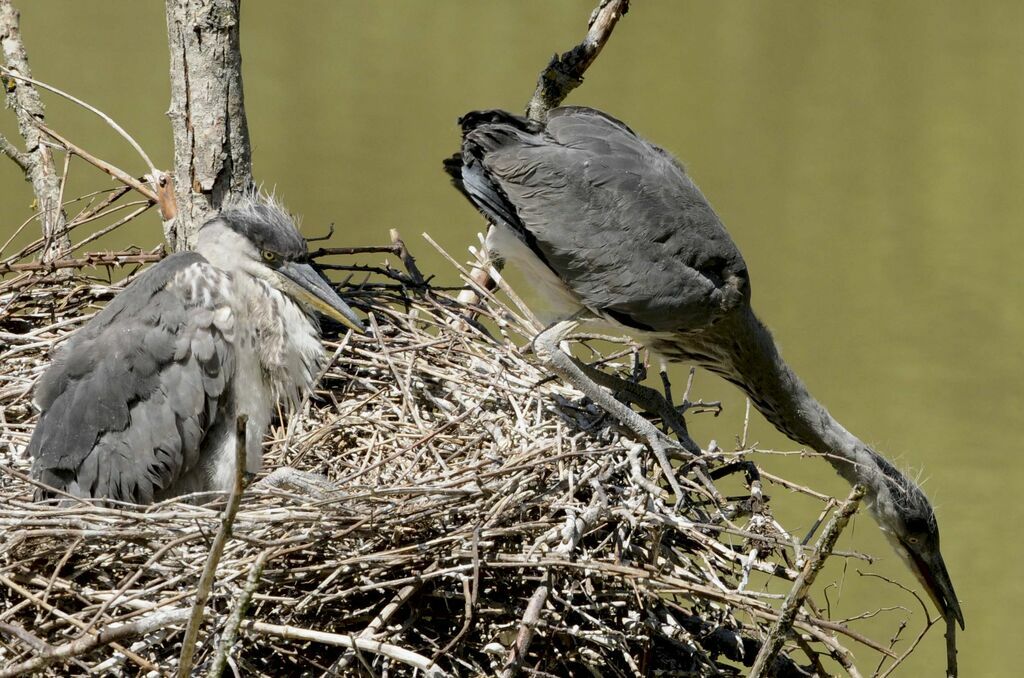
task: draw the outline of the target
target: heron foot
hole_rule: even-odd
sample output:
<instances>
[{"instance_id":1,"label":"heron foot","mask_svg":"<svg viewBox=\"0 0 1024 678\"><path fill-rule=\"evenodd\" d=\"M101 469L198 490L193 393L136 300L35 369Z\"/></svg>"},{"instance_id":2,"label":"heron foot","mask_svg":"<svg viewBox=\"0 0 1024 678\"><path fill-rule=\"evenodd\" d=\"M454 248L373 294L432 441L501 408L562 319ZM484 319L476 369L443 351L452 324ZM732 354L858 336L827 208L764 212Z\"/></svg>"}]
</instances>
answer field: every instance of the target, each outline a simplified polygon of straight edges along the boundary
<instances>
[{"instance_id":1,"label":"heron foot","mask_svg":"<svg viewBox=\"0 0 1024 678\"><path fill-rule=\"evenodd\" d=\"M559 347L560 343L577 325L575 319L558 322L541 331L534 339L533 344L539 359L550 369L572 386L581 392L650 446L678 502L685 496L669 457L669 452L699 454L699 449L688 436L684 436L696 452L692 451L673 441L655 427L652 423L618 400L586 374L579 364ZM611 388L630 383L610 376L615 383ZM610 377L597 370L593 370L594 376ZM626 388L627 393L643 393ZM652 390L639 385L633 384L641 389Z\"/></svg>"},{"instance_id":2,"label":"heron foot","mask_svg":"<svg viewBox=\"0 0 1024 678\"><path fill-rule=\"evenodd\" d=\"M340 488L325 476L317 473L303 471L290 467L285 466L276 469L256 483L255 486L280 490L301 495L315 501L320 501L328 499L339 492Z\"/></svg>"},{"instance_id":3,"label":"heron foot","mask_svg":"<svg viewBox=\"0 0 1024 678\"><path fill-rule=\"evenodd\" d=\"M701 455L701 448L690 438L685 421L679 411L664 397L654 389L607 373L574 359L573 361L583 374L592 381L614 391L642 409L661 418L667 429L675 433L679 442L671 446L677 450L675 456L679 456L678 448L682 447L685 452L682 456L686 459Z\"/></svg>"}]
</instances>

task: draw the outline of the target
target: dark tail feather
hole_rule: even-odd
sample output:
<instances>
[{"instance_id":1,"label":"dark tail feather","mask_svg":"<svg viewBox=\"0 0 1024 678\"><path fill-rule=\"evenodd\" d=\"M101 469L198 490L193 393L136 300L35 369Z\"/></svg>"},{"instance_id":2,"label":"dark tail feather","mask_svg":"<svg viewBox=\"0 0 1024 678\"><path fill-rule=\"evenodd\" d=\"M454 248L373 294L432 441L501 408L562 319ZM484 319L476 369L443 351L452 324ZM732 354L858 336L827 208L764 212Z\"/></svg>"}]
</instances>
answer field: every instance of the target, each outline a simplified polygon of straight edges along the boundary
<instances>
[{"instance_id":1,"label":"dark tail feather","mask_svg":"<svg viewBox=\"0 0 1024 678\"><path fill-rule=\"evenodd\" d=\"M459 118L458 123L465 135L483 125L507 125L524 132L535 133L543 131L543 124L499 109L491 109L487 110L472 111Z\"/></svg>"},{"instance_id":2,"label":"dark tail feather","mask_svg":"<svg viewBox=\"0 0 1024 678\"><path fill-rule=\"evenodd\" d=\"M457 152L450 157L443 159L443 166L444 170L449 176L453 184L458 190L464 194L466 193L462 177L463 161L461 152Z\"/></svg>"},{"instance_id":3,"label":"dark tail feather","mask_svg":"<svg viewBox=\"0 0 1024 678\"><path fill-rule=\"evenodd\" d=\"M492 224L505 224L543 261L547 261L534 236L524 225L514 205L498 181L487 169L484 160L489 153L508 145L529 145L537 143L537 136L545 130L543 124L500 110L471 111L458 120L463 134L461 151L444 160L443 165L453 184Z\"/></svg>"},{"instance_id":4,"label":"dark tail feather","mask_svg":"<svg viewBox=\"0 0 1024 678\"><path fill-rule=\"evenodd\" d=\"M518 231L525 230L515 209L500 186L489 174L483 163L483 158L488 152L507 143L522 143L522 136L536 133L544 128L539 123L501 110L472 111L458 119L463 133L462 150L443 160L443 168L450 177L454 186L492 223L503 223Z\"/></svg>"}]
</instances>

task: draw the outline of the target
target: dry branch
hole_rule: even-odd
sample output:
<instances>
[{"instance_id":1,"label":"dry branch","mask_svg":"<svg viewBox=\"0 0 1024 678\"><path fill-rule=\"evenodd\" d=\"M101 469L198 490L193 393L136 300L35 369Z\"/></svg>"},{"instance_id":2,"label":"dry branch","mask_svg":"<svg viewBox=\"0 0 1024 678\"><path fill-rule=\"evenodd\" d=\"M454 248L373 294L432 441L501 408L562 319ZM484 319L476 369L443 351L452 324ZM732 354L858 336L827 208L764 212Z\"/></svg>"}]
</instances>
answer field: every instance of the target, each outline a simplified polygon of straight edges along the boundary
<instances>
[{"instance_id":1,"label":"dry branch","mask_svg":"<svg viewBox=\"0 0 1024 678\"><path fill-rule=\"evenodd\" d=\"M847 499L833 516L820 539L812 557L808 559L783 604L781 614L769 633L768 640L762 645L750 673L751 678L760 678L780 651L791 629L797 614L818 574L831 554L840 534L856 511L865 493L864 485L855 485Z\"/></svg>"},{"instance_id":2,"label":"dry branch","mask_svg":"<svg viewBox=\"0 0 1024 678\"><path fill-rule=\"evenodd\" d=\"M134 622L111 625L94 636L85 636L74 641L68 642L48 650L27 661L0 669L0 678L5 678L35 672L49 665L88 653L96 648L112 644L116 641L140 635L144 635L165 627L182 623L187 618L189 611L185 609L168 609L155 612Z\"/></svg>"},{"instance_id":3,"label":"dry branch","mask_svg":"<svg viewBox=\"0 0 1024 678\"><path fill-rule=\"evenodd\" d=\"M0 275L12 272L50 272L61 269L109 266L124 266L138 264L153 263L162 259L165 255L160 247L157 252L145 253L95 252L85 254L77 258L52 260L48 262L12 264L0 262Z\"/></svg>"},{"instance_id":4,"label":"dry branch","mask_svg":"<svg viewBox=\"0 0 1024 678\"><path fill-rule=\"evenodd\" d=\"M204 617L205 607L213 584L217 569L232 528L240 503L244 489L244 477L246 466L246 447L247 415L238 416L236 423L235 475L234 482L215 537L202 571L182 645L178 673L179 678L187 678L191 673L197 636Z\"/></svg>"},{"instance_id":5,"label":"dry branch","mask_svg":"<svg viewBox=\"0 0 1024 678\"><path fill-rule=\"evenodd\" d=\"M24 171L31 184L38 203L42 232L47 244L42 257L44 261L62 258L70 254L70 241L66 232L66 216L61 205L62 179L58 173L50 148L43 142L38 126L45 118L44 108L38 93L31 83L14 79L10 75L31 76L26 50L21 38L19 15L10 0L0 0L0 41L6 73L3 79L7 101L17 117L19 130L27 149L21 153L8 139L0 138L0 149Z\"/></svg>"},{"instance_id":6,"label":"dry branch","mask_svg":"<svg viewBox=\"0 0 1024 678\"><path fill-rule=\"evenodd\" d=\"M629 10L629 0L602 0L588 21L588 32L581 43L563 54L554 56L551 61L539 77L537 88L527 108L527 115L533 120L545 120L549 111L560 105L572 90L582 84L584 74L598 56L610 37L617 23Z\"/></svg>"}]
</instances>

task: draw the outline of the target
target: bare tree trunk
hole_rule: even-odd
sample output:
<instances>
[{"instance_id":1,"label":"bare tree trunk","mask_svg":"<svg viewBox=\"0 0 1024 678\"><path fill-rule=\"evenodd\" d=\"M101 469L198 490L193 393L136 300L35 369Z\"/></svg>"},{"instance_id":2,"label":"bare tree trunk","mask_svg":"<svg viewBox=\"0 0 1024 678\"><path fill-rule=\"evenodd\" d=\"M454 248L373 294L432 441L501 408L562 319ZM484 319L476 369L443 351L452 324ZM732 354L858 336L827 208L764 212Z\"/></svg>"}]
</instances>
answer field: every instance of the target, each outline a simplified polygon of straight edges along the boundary
<instances>
[{"instance_id":1,"label":"bare tree trunk","mask_svg":"<svg viewBox=\"0 0 1024 678\"><path fill-rule=\"evenodd\" d=\"M173 250L189 249L194 245L197 229L227 200L248 190L252 184L251 169L251 151L244 105L239 34L240 0L166 0L166 9L170 58L171 104L168 113L171 122L175 147L175 183L177 210L175 218L164 222L165 238Z\"/></svg>"},{"instance_id":2,"label":"bare tree trunk","mask_svg":"<svg viewBox=\"0 0 1024 678\"><path fill-rule=\"evenodd\" d=\"M11 78L4 78L8 105L14 110L19 123L19 131L26 144L26 150L22 152L6 139L0 136L0 150L19 165L32 185L36 198L38 212L46 245L41 254L43 262L62 259L70 255L71 246L66 227L66 214L61 205L62 181L55 167L51 149L42 140L43 135L36 123L44 123L44 108L36 89L29 83ZM20 76L31 77L25 47L21 39L18 12L9 0L0 0L0 43L6 68Z\"/></svg>"}]
</instances>

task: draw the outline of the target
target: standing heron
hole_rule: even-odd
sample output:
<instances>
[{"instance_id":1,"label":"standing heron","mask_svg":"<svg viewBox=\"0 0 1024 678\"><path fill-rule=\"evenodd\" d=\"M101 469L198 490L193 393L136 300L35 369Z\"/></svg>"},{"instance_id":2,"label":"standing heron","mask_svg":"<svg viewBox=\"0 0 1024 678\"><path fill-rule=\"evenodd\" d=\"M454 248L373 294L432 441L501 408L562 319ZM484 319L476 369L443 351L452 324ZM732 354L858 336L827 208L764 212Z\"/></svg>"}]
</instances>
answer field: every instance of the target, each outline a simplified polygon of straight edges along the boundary
<instances>
[{"instance_id":1,"label":"standing heron","mask_svg":"<svg viewBox=\"0 0 1024 678\"><path fill-rule=\"evenodd\" d=\"M42 485L76 497L106 499L143 504L194 492L230 490L235 479L236 417L247 414L246 470L259 471L263 438L277 402L295 403L311 388L324 355L314 310L360 330L360 320L306 261L307 245L288 214L269 197L248 195L200 227L195 251L172 254L139 276L69 339L38 383L34 400L42 413L28 447L33 460L32 474ZM38 489L36 499L53 497L53 491Z\"/></svg>"},{"instance_id":2,"label":"standing heron","mask_svg":"<svg viewBox=\"0 0 1024 678\"><path fill-rule=\"evenodd\" d=\"M651 424L592 382L558 346L579 320L602 320L636 337L653 352L670 361L688 361L712 371L741 388L755 406L780 432L823 455L846 481L865 485L868 508L895 550L921 582L944 617L964 625L963 616L939 548L939 530L933 510L921 488L834 419L783 360L770 333L752 311L749 274L743 258L709 203L673 156L636 135L627 125L599 111L580 106L554 109L543 124L502 111L474 111L461 118L462 150L444 163L455 185L492 223L486 243L491 256L518 264L541 292L557 320L534 339L540 355L560 374L649 442L664 466L664 437Z\"/></svg>"}]
</instances>

